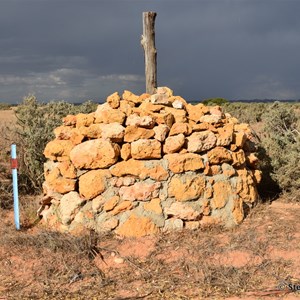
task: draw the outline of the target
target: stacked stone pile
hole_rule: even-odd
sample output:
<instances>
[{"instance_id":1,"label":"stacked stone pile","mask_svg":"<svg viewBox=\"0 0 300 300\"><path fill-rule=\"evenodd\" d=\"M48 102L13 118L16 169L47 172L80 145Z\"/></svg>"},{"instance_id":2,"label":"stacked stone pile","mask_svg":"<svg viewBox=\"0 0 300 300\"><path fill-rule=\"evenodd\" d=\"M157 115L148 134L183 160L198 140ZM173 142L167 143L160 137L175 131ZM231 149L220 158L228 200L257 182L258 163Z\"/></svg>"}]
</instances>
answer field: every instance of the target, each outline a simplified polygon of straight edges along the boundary
<instances>
[{"instance_id":1,"label":"stacked stone pile","mask_svg":"<svg viewBox=\"0 0 300 300\"><path fill-rule=\"evenodd\" d=\"M159 87L154 95L144 94L139 96L125 90L121 98L118 93L111 94L105 103L98 106L96 112L88 114L68 115L63 120L63 125L54 130L56 138L47 144L44 154L48 160L45 164L44 197L42 201L41 215L46 223L61 230L73 232L90 229L100 232L115 231L118 235L131 236L140 236L157 233L161 231L185 228L194 229L210 224L222 224L229 226L241 223L244 218L244 207L252 207L258 198L256 187L261 177L255 152L255 146L251 128L246 124L239 124L237 119L223 112L220 106L208 107L202 104L192 105L179 96L173 96L173 91L166 87Z\"/></svg>"}]
</instances>

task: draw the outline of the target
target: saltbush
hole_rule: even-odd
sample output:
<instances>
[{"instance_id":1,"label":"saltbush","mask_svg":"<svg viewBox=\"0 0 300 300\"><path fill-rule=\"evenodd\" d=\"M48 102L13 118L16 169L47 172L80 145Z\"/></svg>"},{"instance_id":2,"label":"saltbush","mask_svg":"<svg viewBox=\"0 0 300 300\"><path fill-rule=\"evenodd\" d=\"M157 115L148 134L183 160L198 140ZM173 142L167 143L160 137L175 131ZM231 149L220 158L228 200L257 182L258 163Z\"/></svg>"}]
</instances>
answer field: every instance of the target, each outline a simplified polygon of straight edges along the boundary
<instances>
[{"instance_id":1,"label":"saltbush","mask_svg":"<svg viewBox=\"0 0 300 300\"><path fill-rule=\"evenodd\" d=\"M63 117L69 114L88 113L92 112L96 110L97 104L90 101L88 101L81 105L76 105L61 101L53 101L45 104L38 101L35 96L31 95L25 97L22 103L18 105L15 112L17 119L16 133L18 137L18 146L21 165L20 166L20 177L24 184L25 181L27 186L27 191L40 192L43 181L43 166L45 159L43 152L47 143L54 138L53 130L60 125Z\"/></svg>"},{"instance_id":2,"label":"saltbush","mask_svg":"<svg viewBox=\"0 0 300 300\"><path fill-rule=\"evenodd\" d=\"M300 140L300 113L295 107L295 106L278 102L268 106L262 115L262 119L264 126L261 136L261 142L267 156L270 157L270 162L272 167L270 176L277 182L281 190L290 192L300 190Z\"/></svg>"}]
</instances>

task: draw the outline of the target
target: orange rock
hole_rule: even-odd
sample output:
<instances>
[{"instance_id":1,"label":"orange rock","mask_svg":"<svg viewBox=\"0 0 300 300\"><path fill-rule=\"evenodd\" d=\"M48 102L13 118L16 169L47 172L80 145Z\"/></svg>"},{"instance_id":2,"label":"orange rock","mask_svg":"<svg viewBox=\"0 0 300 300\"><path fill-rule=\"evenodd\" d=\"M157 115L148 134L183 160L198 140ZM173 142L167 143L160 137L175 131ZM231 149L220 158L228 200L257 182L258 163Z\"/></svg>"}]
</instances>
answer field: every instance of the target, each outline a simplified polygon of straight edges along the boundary
<instances>
[{"instance_id":1,"label":"orange rock","mask_svg":"<svg viewBox=\"0 0 300 300\"><path fill-rule=\"evenodd\" d=\"M93 140L87 141L74 147L70 153L70 158L74 166L78 169L91 169L106 168L112 165L117 161L119 156L120 150L118 145L106 140L100 139Z\"/></svg>"},{"instance_id":2,"label":"orange rock","mask_svg":"<svg viewBox=\"0 0 300 300\"><path fill-rule=\"evenodd\" d=\"M173 104L175 102L181 102L182 104L182 106L184 109L187 104L187 101L183 98L180 96L171 96L170 98L169 96L169 101Z\"/></svg>"},{"instance_id":3,"label":"orange rock","mask_svg":"<svg viewBox=\"0 0 300 300\"><path fill-rule=\"evenodd\" d=\"M155 133L155 134L154 138L161 142L165 141L166 138L169 131L170 130L168 126L164 124L159 124L159 125L154 127L153 129Z\"/></svg>"},{"instance_id":4,"label":"orange rock","mask_svg":"<svg viewBox=\"0 0 300 300\"><path fill-rule=\"evenodd\" d=\"M78 211L78 209L85 201L85 199L81 198L77 192L70 192L62 197L60 201L59 212L60 217L62 222L64 225L69 224L73 220L75 216Z\"/></svg>"},{"instance_id":5,"label":"orange rock","mask_svg":"<svg viewBox=\"0 0 300 300\"><path fill-rule=\"evenodd\" d=\"M112 109L109 105L107 106L103 105L99 105L95 113L95 123L105 123L107 124L116 122L122 125L123 124L126 117L125 113L118 109Z\"/></svg>"},{"instance_id":6,"label":"orange rock","mask_svg":"<svg viewBox=\"0 0 300 300\"><path fill-rule=\"evenodd\" d=\"M192 132L192 127L187 123L174 123L171 128L169 135L170 136L176 135L181 133L185 135L186 136L191 134Z\"/></svg>"},{"instance_id":7,"label":"orange rock","mask_svg":"<svg viewBox=\"0 0 300 300\"><path fill-rule=\"evenodd\" d=\"M225 148L221 147L215 147L215 148L211 150L207 153L210 165L211 164L221 164L225 162L231 162L232 160L232 156L230 151Z\"/></svg>"},{"instance_id":8,"label":"orange rock","mask_svg":"<svg viewBox=\"0 0 300 300\"><path fill-rule=\"evenodd\" d=\"M161 112L162 113L168 113L172 114L176 123L185 123L187 122L187 118L186 116L187 114L185 110L183 109L178 109L171 107L164 107L163 111L162 109Z\"/></svg>"},{"instance_id":9,"label":"orange rock","mask_svg":"<svg viewBox=\"0 0 300 300\"><path fill-rule=\"evenodd\" d=\"M93 124L88 127L83 126L78 129L79 132L85 137L92 138L94 139L101 138L102 133L102 129L104 124Z\"/></svg>"},{"instance_id":10,"label":"orange rock","mask_svg":"<svg viewBox=\"0 0 300 300\"><path fill-rule=\"evenodd\" d=\"M111 218L107 220L98 224L97 229L98 232L109 232L117 227L119 223L119 220L115 218Z\"/></svg>"},{"instance_id":11,"label":"orange rock","mask_svg":"<svg viewBox=\"0 0 300 300\"><path fill-rule=\"evenodd\" d=\"M81 143L84 138L84 137L80 132L78 129L68 126L61 126L54 129L54 132L56 139L61 140L69 140L75 145Z\"/></svg>"},{"instance_id":12,"label":"orange rock","mask_svg":"<svg viewBox=\"0 0 300 300\"><path fill-rule=\"evenodd\" d=\"M254 169L258 168L259 162L258 158L256 157L254 153L251 153L246 156L246 160L247 166L251 167L252 168L256 168Z\"/></svg>"},{"instance_id":13,"label":"orange rock","mask_svg":"<svg viewBox=\"0 0 300 300\"><path fill-rule=\"evenodd\" d=\"M165 141L163 148L164 153L174 153L180 150L183 146L185 142L185 137L182 133L174 136L169 136Z\"/></svg>"},{"instance_id":14,"label":"orange rock","mask_svg":"<svg viewBox=\"0 0 300 300\"><path fill-rule=\"evenodd\" d=\"M136 201L146 201L159 196L159 189L161 186L161 182L151 183L142 182L138 182L133 185L126 187L128 186L123 186L119 189L119 193L120 197L124 200Z\"/></svg>"},{"instance_id":15,"label":"orange rock","mask_svg":"<svg viewBox=\"0 0 300 300\"><path fill-rule=\"evenodd\" d=\"M99 195L100 194L105 191L106 187L106 182L107 178L111 177L109 170L92 170L88 172L79 177L79 189L80 195L87 199L92 199Z\"/></svg>"},{"instance_id":16,"label":"orange rock","mask_svg":"<svg viewBox=\"0 0 300 300\"><path fill-rule=\"evenodd\" d=\"M244 217L243 202L241 198L236 198L235 200L234 198L234 203L232 211L232 215L235 223L238 224L239 224L243 221Z\"/></svg>"},{"instance_id":17,"label":"orange rock","mask_svg":"<svg viewBox=\"0 0 300 300\"><path fill-rule=\"evenodd\" d=\"M141 103L142 99L143 98L141 98L137 95L136 95L131 92L127 90L124 90L123 94L122 95L122 99L125 100L130 101L136 104L139 103Z\"/></svg>"},{"instance_id":18,"label":"orange rock","mask_svg":"<svg viewBox=\"0 0 300 300\"><path fill-rule=\"evenodd\" d=\"M86 114L80 113L76 115L76 121L77 119L76 126L78 128L82 126L88 127L89 126L94 123L94 113Z\"/></svg>"},{"instance_id":19,"label":"orange rock","mask_svg":"<svg viewBox=\"0 0 300 300\"><path fill-rule=\"evenodd\" d=\"M212 165L211 167L210 165L210 171L209 175L212 176L219 174L221 174L221 170L220 166L216 165Z\"/></svg>"},{"instance_id":20,"label":"orange rock","mask_svg":"<svg viewBox=\"0 0 300 300\"><path fill-rule=\"evenodd\" d=\"M244 145L247 139L247 137L245 133L246 132L240 131L236 132L235 132L233 136L233 142L237 147L242 148Z\"/></svg>"},{"instance_id":21,"label":"orange rock","mask_svg":"<svg viewBox=\"0 0 300 300\"><path fill-rule=\"evenodd\" d=\"M206 130L208 131L196 132L192 133L188 138L187 136L187 150L190 152L200 152L208 150L214 147L216 143L217 139L214 133L210 131Z\"/></svg>"},{"instance_id":22,"label":"orange rock","mask_svg":"<svg viewBox=\"0 0 300 300\"><path fill-rule=\"evenodd\" d=\"M74 145L70 140L53 140L48 143L45 148L44 153L45 157L50 159L54 161L62 161L69 160L69 156L72 149L73 149Z\"/></svg>"},{"instance_id":23,"label":"orange rock","mask_svg":"<svg viewBox=\"0 0 300 300\"><path fill-rule=\"evenodd\" d=\"M123 201L119 204L110 212L112 215L116 215L122 212L129 210L133 208L133 204L132 201L128 201L127 200Z\"/></svg>"},{"instance_id":24,"label":"orange rock","mask_svg":"<svg viewBox=\"0 0 300 300\"><path fill-rule=\"evenodd\" d=\"M125 134L125 129L121 124L117 123L111 123L109 124L103 124L102 129L101 127L102 131L101 137L104 139L108 139L112 141L113 142L122 142Z\"/></svg>"},{"instance_id":25,"label":"orange rock","mask_svg":"<svg viewBox=\"0 0 300 300\"><path fill-rule=\"evenodd\" d=\"M69 161L64 161L58 164L58 168L60 172L64 177L73 179L77 177L77 173L75 168L73 164Z\"/></svg>"},{"instance_id":26,"label":"orange rock","mask_svg":"<svg viewBox=\"0 0 300 300\"><path fill-rule=\"evenodd\" d=\"M187 109L189 119L194 121L196 122L200 121L200 118L205 115L205 114L209 112L209 111L208 107L201 103L200 103L196 105L188 104L186 106L186 111Z\"/></svg>"},{"instance_id":27,"label":"orange rock","mask_svg":"<svg viewBox=\"0 0 300 300\"><path fill-rule=\"evenodd\" d=\"M140 116L136 113L129 115L127 119L126 120L126 126L133 126L146 128L150 128L150 129L154 127L155 121L153 117L148 115L142 115Z\"/></svg>"},{"instance_id":28,"label":"orange rock","mask_svg":"<svg viewBox=\"0 0 300 300\"><path fill-rule=\"evenodd\" d=\"M200 123L198 124L194 124L190 125L192 126L192 131L195 132L204 131L209 129L211 125L212 124L206 123Z\"/></svg>"},{"instance_id":29,"label":"orange rock","mask_svg":"<svg viewBox=\"0 0 300 300\"><path fill-rule=\"evenodd\" d=\"M206 187L204 195L204 198L207 199L211 198L213 195L213 191L212 187Z\"/></svg>"},{"instance_id":30,"label":"orange rock","mask_svg":"<svg viewBox=\"0 0 300 300\"><path fill-rule=\"evenodd\" d=\"M224 127L218 128L218 132L217 141L216 145L219 146L226 146L230 145L230 144L233 140L233 124L226 124Z\"/></svg>"},{"instance_id":31,"label":"orange rock","mask_svg":"<svg viewBox=\"0 0 300 300\"><path fill-rule=\"evenodd\" d=\"M181 175L175 175L171 180L169 184L168 193L170 197L174 197L178 201L185 201L194 200L200 197L203 192L204 192L205 186L205 178L201 176L197 175L192 175L185 174Z\"/></svg>"},{"instance_id":32,"label":"orange rock","mask_svg":"<svg viewBox=\"0 0 300 300\"><path fill-rule=\"evenodd\" d=\"M110 170L113 176L122 177L120 176L132 175L138 177L139 177L142 172L142 169L144 169L144 162L139 160L131 159L129 159L129 160L116 163ZM146 179L144 178L146 177L142 178L140 179Z\"/></svg>"},{"instance_id":33,"label":"orange rock","mask_svg":"<svg viewBox=\"0 0 300 300\"><path fill-rule=\"evenodd\" d=\"M225 176L230 177L231 177L236 175L236 170L230 165L226 163L223 163L222 166L222 171Z\"/></svg>"},{"instance_id":34,"label":"orange rock","mask_svg":"<svg viewBox=\"0 0 300 300\"><path fill-rule=\"evenodd\" d=\"M210 214L211 212L210 201L208 200L204 200L202 204L202 214L205 215L205 216ZM213 190L210 188L209 188L209 189Z\"/></svg>"},{"instance_id":35,"label":"orange rock","mask_svg":"<svg viewBox=\"0 0 300 300\"><path fill-rule=\"evenodd\" d=\"M153 199L149 202L144 203L144 206L143 206L145 210L153 212L157 214L161 214L162 212L162 210L160 200L159 198L155 198Z\"/></svg>"},{"instance_id":36,"label":"orange rock","mask_svg":"<svg viewBox=\"0 0 300 300\"><path fill-rule=\"evenodd\" d=\"M237 150L237 146L235 144L231 144L230 147L230 151L236 151Z\"/></svg>"},{"instance_id":37,"label":"orange rock","mask_svg":"<svg viewBox=\"0 0 300 300\"><path fill-rule=\"evenodd\" d=\"M211 115L205 115L201 116L199 121L202 122L210 123L211 124L215 124L216 127L219 122L220 125L222 118L222 116L217 114L213 114Z\"/></svg>"},{"instance_id":38,"label":"orange rock","mask_svg":"<svg viewBox=\"0 0 300 300\"><path fill-rule=\"evenodd\" d=\"M120 197L118 196L113 196L113 197L109 199L109 200L104 203L103 208L106 211L110 211L114 209L117 205L120 199Z\"/></svg>"},{"instance_id":39,"label":"orange rock","mask_svg":"<svg viewBox=\"0 0 300 300\"><path fill-rule=\"evenodd\" d=\"M174 115L170 113L150 113L150 114L154 119L157 124L164 124L171 128L171 127L175 121Z\"/></svg>"},{"instance_id":40,"label":"orange rock","mask_svg":"<svg viewBox=\"0 0 300 300\"><path fill-rule=\"evenodd\" d=\"M134 103L132 102L130 102L126 100L122 100L121 99L120 104L119 110L121 111L127 116L131 115L133 111Z\"/></svg>"},{"instance_id":41,"label":"orange rock","mask_svg":"<svg viewBox=\"0 0 300 300\"><path fill-rule=\"evenodd\" d=\"M111 107L112 108L114 109L119 107L120 105L120 97L118 93L119 92L116 92L107 97L107 102Z\"/></svg>"},{"instance_id":42,"label":"orange rock","mask_svg":"<svg viewBox=\"0 0 300 300\"><path fill-rule=\"evenodd\" d=\"M173 90L172 90L169 88L165 86L163 87L157 87L156 91L158 95L159 94L166 95L168 97L172 97L173 95Z\"/></svg>"},{"instance_id":43,"label":"orange rock","mask_svg":"<svg viewBox=\"0 0 300 300\"><path fill-rule=\"evenodd\" d=\"M180 173L188 171L193 171L201 169L205 168L204 167L204 166L201 156L197 154L192 153L188 153L180 154L175 153L173 154L169 154L164 156L168 161L169 165L169 169L174 173Z\"/></svg>"},{"instance_id":44,"label":"orange rock","mask_svg":"<svg viewBox=\"0 0 300 300\"><path fill-rule=\"evenodd\" d=\"M137 159L146 159L161 158L161 143L155 139L151 140L147 139L141 139L131 143L131 152L132 158Z\"/></svg>"},{"instance_id":45,"label":"orange rock","mask_svg":"<svg viewBox=\"0 0 300 300\"><path fill-rule=\"evenodd\" d=\"M141 174L139 175L149 177L154 180L159 181L167 180L169 176L169 174L167 170L162 166L158 163L156 163L153 167L143 170Z\"/></svg>"},{"instance_id":46,"label":"orange rock","mask_svg":"<svg viewBox=\"0 0 300 300\"><path fill-rule=\"evenodd\" d=\"M163 108L165 107L162 105L152 104L154 103L148 102L144 102L138 107L142 110L146 112L150 112L148 111L154 112L158 112Z\"/></svg>"},{"instance_id":47,"label":"orange rock","mask_svg":"<svg viewBox=\"0 0 300 300\"><path fill-rule=\"evenodd\" d=\"M159 229L153 222L150 218L144 217L139 217L134 214L132 214L123 224L119 225L119 226L115 231L118 235L130 237L140 237L159 233Z\"/></svg>"},{"instance_id":48,"label":"orange rock","mask_svg":"<svg viewBox=\"0 0 300 300\"><path fill-rule=\"evenodd\" d=\"M232 155L233 163L232 161L232 166L237 167L243 166L245 164L246 160L245 154L243 150L241 149L240 148L237 152L233 152L231 153Z\"/></svg>"},{"instance_id":49,"label":"orange rock","mask_svg":"<svg viewBox=\"0 0 300 300\"><path fill-rule=\"evenodd\" d=\"M130 143L125 143L127 144L123 144L121 150L121 158L126 161L127 160L131 158L131 147Z\"/></svg>"},{"instance_id":50,"label":"orange rock","mask_svg":"<svg viewBox=\"0 0 300 300\"><path fill-rule=\"evenodd\" d=\"M251 170L253 175L253 178L256 184L259 184L261 182L262 178L262 172L259 170Z\"/></svg>"},{"instance_id":51,"label":"orange rock","mask_svg":"<svg viewBox=\"0 0 300 300\"><path fill-rule=\"evenodd\" d=\"M138 103L142 103L143 104L146 99L150 98L151 95L147 93L144 93L139 96Z\"/></svg>"},{"instance_id":52,"label":"orange rock","mask_svg":"<svg viewBox=\"0 0 300 300\"><path fill-rule=\"evenodd\" d=\"M238 194L243 200L244 202L253 203L257 201L258 199L258 195L257 190L255 186L254 179L253 179L251 171L248 171L244 169L238 169L237 171L238 175L237 182L235 189L235 190Z\"/></svg>"},{"instance_id":53,"label":"orange rock","mask_svg":"<svg viewBox=\"0 0 300 300\"><path fill-rule=\"evenodd\" d=\"M125 130L125 134L124 139L125 142L131 142L135 141L139 139L148 139L154 136L155 134L154 130L135 126L127 126Z\"/></svg>"},{"instance_id":54,"label":"orange rock","mask_svg":"<svg viewBox=\"0 0 300 300\"><path fill-rule=\"evenodd\" d=\"M76 124L76 116L72 115L68 115L62 119L64 125L67 126L75 126Z\"/></svg>"},{"instance_id":55,"label":"orange rock","mask_svg":"<svg viewBox=\"0 0 300 300\"><path fill-rule=\"evenodd\" d=\"M76 183L75 179L66 178L61 176L58 168L54 168L54 169L45 172L45 178L48 185L51 190L58 193L63 194L70 192L75 190Z\"/></svg>"},{"instance_id":56,"label":"orange rock","mask_svg":"<svg viewBox=\"0 0 300 300\"><path fill-rule=\"evenodd\" d=\"M187 204L185 204L181 202L173 202L170 207L166 207L164 210L168 217L169 216L177 218L184 220L195 220L199 219L201 215L201 211L197 211Z\"/></svg>"},{"instance_id":57,"label":"orange rock","mask_svg":"<svg viewBox=\"0 0 300 300\"><path fill-rule=\"evenodd\" d=\"M226 181L219 181L221 182L217 182L213 185L214 195L213 193L212 207L215 209L219 209L224 207L227 203L229 199L229 198L232 194L232 189L230 183Z\"/></svg>"}]
</instances>

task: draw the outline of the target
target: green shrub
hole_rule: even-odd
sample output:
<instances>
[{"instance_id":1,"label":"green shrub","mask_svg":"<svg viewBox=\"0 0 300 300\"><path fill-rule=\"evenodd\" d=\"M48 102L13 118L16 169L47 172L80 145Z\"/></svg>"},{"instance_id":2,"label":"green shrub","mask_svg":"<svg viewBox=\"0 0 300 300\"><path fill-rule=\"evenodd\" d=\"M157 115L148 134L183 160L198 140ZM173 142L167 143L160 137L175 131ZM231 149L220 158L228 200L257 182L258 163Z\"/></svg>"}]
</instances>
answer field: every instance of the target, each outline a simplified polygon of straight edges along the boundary
<instances>
[{"instance_id":1,"label":"green shrub","mask_svg":"<svg viewBox=\"0 0 300 300\"><path fill-rule=\"evenodd\" d=\"M11 104L5 103L0 103L0 110L10 110L11 108Z\"/></svg>"},{"instance_id":2,"label":"green shrub","mask_svg":"<svg viewBox=\"0 0 300 300\"><path fill-rule=\"evenodd\" d=\"M271 105L272 104L264 103L250 103L236 102L232 102L224 105L224 110L229 113L236 118L241 122L252 124L254 123L261 122L261 117L267 107Z\"/></svg>"},{"instance_id":3,"label":"green shrub","mask_svg":"<svg viewBox=\"0 0 300 300\"><path fill-rule=\"evenodd\" d=\"M264 125L263 132L261 135L261 143L266 152L266 154L270 159L271 168L270 172L271 176L278 184L281 190L290 192L295 191L300 189L300 140L300 120L299 111L294 106L278 102L275 103L267 107L267 110L262 114L262 118Z\"/></svg>"},{"instance_id":4,"label":"green shrub","mask_svg":"<svg viewBox=\"0 0 300 300\"><path fill-rule=\"evenodd\" d=\"M43 154L44 149L47 143L54 138L53 130L60 125L63 117L69 114L76 114L80 112L85 113L89 113L95 110L97 105L89 101L81 105L74 106L76 105L60 101L53 101L46 104L38 102L35 96L31 95L25 97L23 103L16 108L16 112L17 121L16 132L18 136L19 155L21 164L20 169L20 177L22 181L27 187L27 191L40 192L43 181L43 163L45 162L45 158Z\"/></svg>"},{"instance_id":5,"label":"green shrub","mask_svg":"<svg viewBox=\"0 0 300 300\"><path fill-rule=\"evenodd\" d=\"M203 104L208 105L218 105L220 106L225 104L228 103L228 100L227 100L223 98L208 98L210 99L206 99L202 101Z\"/></svg>"}]
</instances>

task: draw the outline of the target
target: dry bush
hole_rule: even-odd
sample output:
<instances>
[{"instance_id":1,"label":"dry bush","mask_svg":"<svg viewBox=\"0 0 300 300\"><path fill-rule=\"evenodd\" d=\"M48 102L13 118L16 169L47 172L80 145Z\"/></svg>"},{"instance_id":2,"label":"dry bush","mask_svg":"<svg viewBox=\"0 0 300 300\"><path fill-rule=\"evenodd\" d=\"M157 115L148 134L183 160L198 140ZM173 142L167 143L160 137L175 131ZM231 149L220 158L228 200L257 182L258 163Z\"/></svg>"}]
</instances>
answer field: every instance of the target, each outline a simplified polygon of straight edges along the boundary
<instances>
[{"instance_id":1,"label":"dry bush","mask_svg":"<svg viewBox=\"0 0 300 300\"><path fill-rule=\"evenodd\" d=\"M261 143L265 150L267 155L270 159L271 168L270 171L272 177L278 184L282 191L295 192L300 190L300 150L300 114L293 106L285 104L279 102L275 102L264 112L262 116L264 123L264 128L263 133L261 136Z\"/></svg>"},{"instance_id":2,"label":"dry bush","mask_svg":"<svg viewBox=\"0 0 300 300\"><path fill-rule=\"evenodd\" d=\"M20 180L27 188L27 192L39 193L44 180L43 175L43 164L45 161L43 154L44 149L47 143L54 138L53 129L60 125L61 125L61 119L68 114L76 114L80 112L85 113L90 113L96 109L96 104L89 101L77 106L63 101L53 101L46 104L38 102L35 96L29 95L16 109L17 124L15 131L18 137L18 142L17 140L21 165L20 166Z\"/></svg>"}]
</instances>

